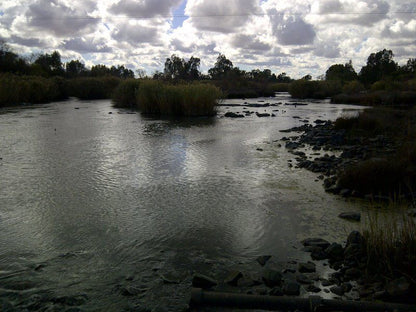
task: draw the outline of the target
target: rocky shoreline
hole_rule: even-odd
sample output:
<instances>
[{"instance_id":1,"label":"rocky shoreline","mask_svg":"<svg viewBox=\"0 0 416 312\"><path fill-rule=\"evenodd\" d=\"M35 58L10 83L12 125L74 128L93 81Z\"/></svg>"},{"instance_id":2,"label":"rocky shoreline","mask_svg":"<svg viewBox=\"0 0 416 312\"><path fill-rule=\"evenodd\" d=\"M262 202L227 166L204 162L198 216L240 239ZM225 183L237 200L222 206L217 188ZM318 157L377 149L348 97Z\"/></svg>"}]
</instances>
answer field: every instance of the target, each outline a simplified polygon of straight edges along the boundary
<instances>
[{"instance_id":1,"label":"rocky shoreline","mask_svg":"<svg viewBox=\"0 0 416 312\"><path fill-rule=\"evenodd\" d=\"M348 236L345 247L338 243L331 243L321 238L309 238L302 241L303 251L310 253L311 261L304 262L290 261L282 268L269 261L272 257L268 255L258 257L256 260L262 268L261 274L256 274L238 271L231 271L220 281L201 274L194 274L192 281L192 287L215 291L259 295L305 297L314 295L332 297L333 299L359 301L364 300L394 302L415 304L414 294L416 290L416 285L404 276L388 280L382 276L370 276L366 274L365 238L357 231L353 231ZM322 268L328 268L326 276L323 276Z\"/></svg>"},{"instance_id":2,"label":"rocky shoreline","mask_svg":"<svg viewBox=\"0 0 416 312\"><path fill-rule=\"evenodd\" d=\"M378 194L363 194L356 190L344 188L340 187L337 183L340 174L347 168L365 160L380 160L380 157L386 158L393 155L397 150L399 144L386 136L382 135L378 135L374 137L354 136L349 136L345 129L336 129L332 122L318 119L314 121L315 125L308 124L280 131L286 133L295 133L298 135L287 137L283 137L284 146L295 156L296 163L295 168L304 168L308 170L319 174L318 179L322 180L325 191L331 193L340 195L346 197L359 197L378 200L388 200L389 197ZM290 162L289 166L293 166Z\"/></svg>"}]
</instances>

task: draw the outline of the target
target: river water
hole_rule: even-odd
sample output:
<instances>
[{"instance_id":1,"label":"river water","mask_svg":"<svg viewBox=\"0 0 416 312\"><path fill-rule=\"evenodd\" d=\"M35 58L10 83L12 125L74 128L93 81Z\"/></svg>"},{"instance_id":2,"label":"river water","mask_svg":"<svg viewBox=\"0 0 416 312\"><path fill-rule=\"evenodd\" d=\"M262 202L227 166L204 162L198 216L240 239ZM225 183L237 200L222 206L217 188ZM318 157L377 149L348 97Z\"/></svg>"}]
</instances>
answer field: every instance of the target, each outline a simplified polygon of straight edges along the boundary
<instances>
[{"instance_id":1,"label":"river water","mask_svg":"<svg viewBox=\"0 0 416 312\"><path fill-rule=\"evenodd\" d=\"M288 166L288 160L295 158L277 141L289 134L278 131L303 124L302 120L333 119L343 114L359 111L362 107L330 104L326 101L308 102L301 106L284 105L292 101L287 94L279 94L274 98L223 101L232 104L269 102L278 106L247 109L253 111L274 113L277 117L259 118L254 114L245 118L235 119L222 117L226 111L243 112L243 107L219 107L217 117L172 120L154 118L112 107L111 101L79 101L75 99L30 107L0 109L0 295L16 306L23 306L36 295L57 298L80 295L84 311L121 311L145 306L150 308L167 307L172 311L181 310L187 303L192 272L200 272L219 278L223 272L235 266L256 267L255 257L269 253L276 262L302 259L307 256L300 251L300 239L313 236L342 241L356 225L337 218L341 211L361 211L359 204L325 193L317 175L306 170Z\"/></svg>"}]
</instances>

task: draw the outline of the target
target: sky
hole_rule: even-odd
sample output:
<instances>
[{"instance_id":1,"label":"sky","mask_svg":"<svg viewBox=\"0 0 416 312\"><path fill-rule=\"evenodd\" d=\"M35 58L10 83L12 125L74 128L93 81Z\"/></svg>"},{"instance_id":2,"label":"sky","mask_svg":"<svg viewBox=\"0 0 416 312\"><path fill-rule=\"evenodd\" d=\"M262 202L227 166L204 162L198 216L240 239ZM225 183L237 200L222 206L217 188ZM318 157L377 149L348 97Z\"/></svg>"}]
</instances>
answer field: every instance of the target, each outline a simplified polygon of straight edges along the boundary
<instances>
[{"instance_id":1,"label":"sky","mask_svg":"<svg viewBox=\"0 0 416 312\"><path fill-rule=\"evenodd\" d=\"M203 73L214 66L218 54L222 53L237 66L245 70L269 68L276 74L285 72L294 79L310 74L315 78L324 73L331 64L344 64L351 59L357 72L365 65L368 56L385 48L393 51L395 60L401 65L411 58L416 58L416 0L392 0L208 0L0 0L0 39L6 42L15 52L27 56L38 53L50 53L55 50L59 51L64 62L75 58L90 66L97 64L113 65L122 64L134 70L143 69L149 76L157 70L163 71L165 59L174 54L187 60L192 56L200 58Z\"/></svg>"}]
</instances>

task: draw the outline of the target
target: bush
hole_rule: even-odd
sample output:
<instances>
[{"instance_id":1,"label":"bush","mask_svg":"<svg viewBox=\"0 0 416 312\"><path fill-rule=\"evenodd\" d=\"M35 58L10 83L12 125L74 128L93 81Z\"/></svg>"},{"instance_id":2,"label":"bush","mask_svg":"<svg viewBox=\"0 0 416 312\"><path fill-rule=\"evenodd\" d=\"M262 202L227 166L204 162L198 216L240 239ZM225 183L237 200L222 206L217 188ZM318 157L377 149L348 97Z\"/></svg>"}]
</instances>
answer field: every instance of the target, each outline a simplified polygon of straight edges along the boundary
<instances>
[{"instance_id":1,"label":"bush","mask_svg":"<svg viewBox=\"0 0 416 312\"><path fill-rule=\"evenodd\" d=\"M136 99L138 91L140 85L140 81L136 79L129 79L121 82L115 89L112 95L112 99L116 107L127 107L132 108L136 107Z\"/></svg>"},{"instance_id":2,"label":"bush","mask_svg":"<svg viewBox=\"0 0 416 312\"><path fill-rule=\"evenodd\" d=\"M343 86L342 92L346 94L357 94L362 92L365 91L365 88L363 84L356 80L348 82Z\"/></svg>"},{"instance_id":3,"label":"bush","mask_svg":"<svg viewBox=\"0 0 416 312\"><path fill-rule=\"evenodd\" d=\"M158 81L152 81L148 80L141 83L137 97L138 108L144 113L151 114L182 116L210 116L216 114L215 107L218 99L221 98L222 92L216 87L209 84L193 83L195 84L183 84L175 85L165 84Z\"/></svg>"},{"instance_id":4,"label":"bush","mask_svg":"<svg viewBox=\"0 0 416 312\"><path fill-rule=\"evenodd\" d=\"M109 76L105 76L103 77L84 77L72 79L68 81L69 87L69 95L77 97L83 100L104 99L111 98L112 93L121 81L121 79L115 77Z\"/></svg>"},{"instance_id":5,"label":"bush","mask_svg":"<svg viewBox=\"0 0 416 312\"><path fill-rule=\"evenodd\" d=\"M0 74L0 106L15 105L25 103L35 104L40 103L44 103L65 98L66 96L66 87L64 81L58 78L47 78L35 76L19 76L7 73L7 74Z\"/></svg>"},{"instance_id":6,"label":"bush","mask_svg":"<svg viewBox=\"0 0 416 312\"><path fill-rule=\"evenodd\" d=\"M304 99L306 98L321 99L329 97L339 93L342 91L342 84L338 81L310 81L301 79L295 81L291 83L289 88L289 92L293 98L299 98Z\"/></svg>"}]
</instances>

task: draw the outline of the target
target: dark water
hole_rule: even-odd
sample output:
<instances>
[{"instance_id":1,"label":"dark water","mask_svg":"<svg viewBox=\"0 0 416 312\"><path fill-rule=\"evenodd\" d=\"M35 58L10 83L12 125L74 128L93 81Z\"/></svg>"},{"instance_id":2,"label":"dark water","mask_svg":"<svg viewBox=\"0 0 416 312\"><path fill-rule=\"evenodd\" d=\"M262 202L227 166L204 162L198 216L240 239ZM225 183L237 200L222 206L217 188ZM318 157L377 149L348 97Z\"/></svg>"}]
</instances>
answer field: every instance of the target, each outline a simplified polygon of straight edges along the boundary
<instances>
[{"instance_id":1,"label":"dark water","mask_svg":"<svg viewBox=\"0 0 416 312\"><path fill-rule=\"evenodd\" d=\"M0 110L0 252L0 297L7 297L13 304L22 305L34 294L47 294L52 297L81 295L88 298L81 308L88 311L118 311L143 305L152 308L163 306L175 311L180 310L188 301L191 272L196 271L220 277L223 272L235 266L256 267L255 257L270 253L277 262L306 257L299 250L299 240L311 236L320 236L331 240L344 238L353 225L337 218L341 211L360 211L358 205L325 193L315 174L288 166L288 160L294 158L276 140L288 135L278 131L303 124L296 116L309 119L311 123L316 119L334 119L342 114L358 111L358 107L317 102L304 106L284 106L248 109L261 112L275 110L275 118L259 118L255 115L240 119L221 118L225 111L243 111L243 107L220 107L218 116L213 118L170 120L155 119L112 108L110 101L85 102L72 100L40 106ZM249 100L251 104L263 100L272 103L291 101L284 93L276 98ZM180 284L167 284L163 278L174 280ZM241 99L228 103L244 103Z\"/></svg>"}]
</instances>

